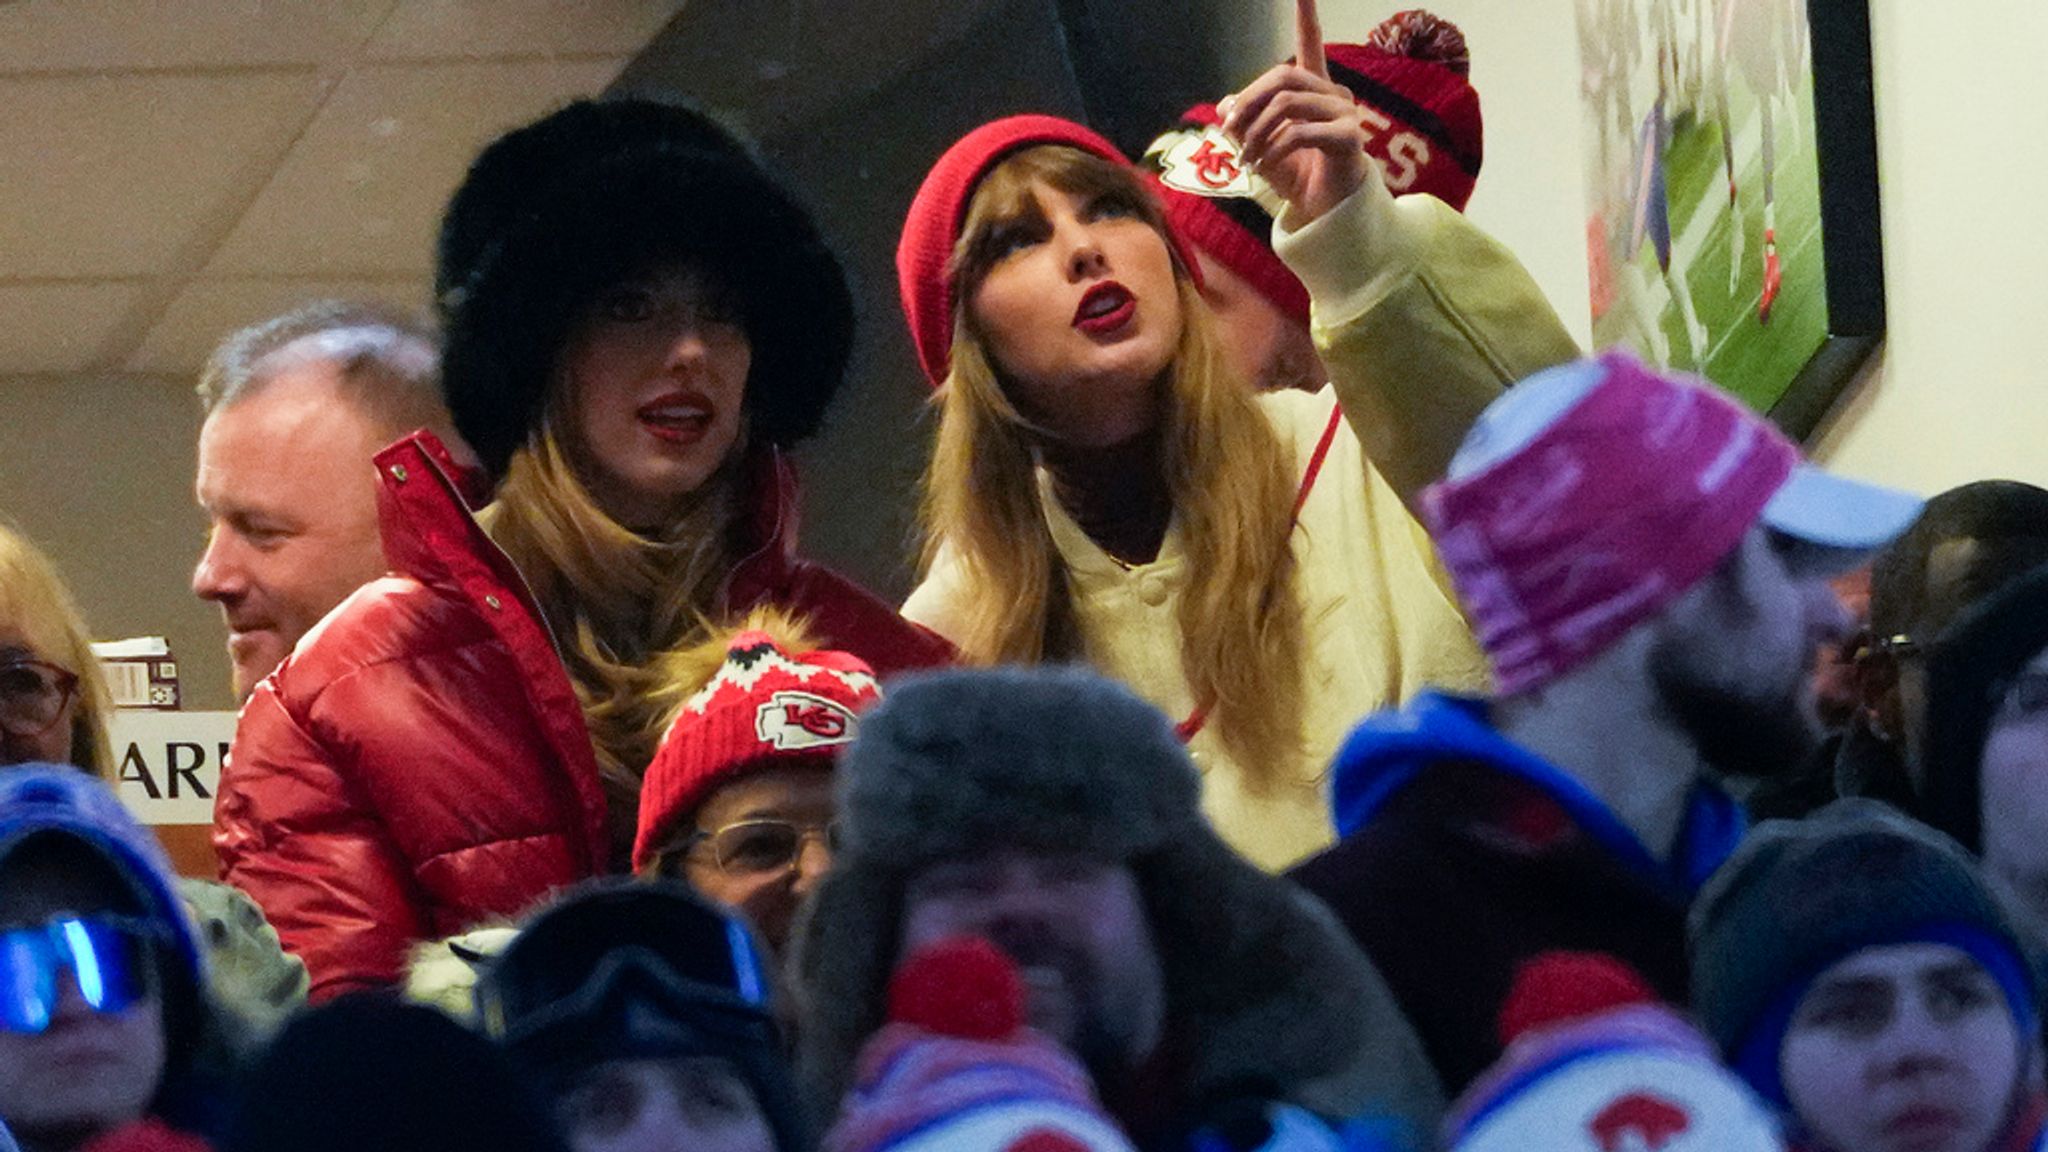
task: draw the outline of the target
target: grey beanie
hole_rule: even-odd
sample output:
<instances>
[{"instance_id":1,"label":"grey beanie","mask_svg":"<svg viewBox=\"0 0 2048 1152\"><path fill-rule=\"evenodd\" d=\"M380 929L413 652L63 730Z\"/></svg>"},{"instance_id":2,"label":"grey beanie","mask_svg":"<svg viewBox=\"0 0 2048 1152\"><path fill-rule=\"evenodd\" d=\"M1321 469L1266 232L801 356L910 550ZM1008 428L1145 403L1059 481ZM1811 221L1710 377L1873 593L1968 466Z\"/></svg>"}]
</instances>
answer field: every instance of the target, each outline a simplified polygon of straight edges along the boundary
<instances>
[{"instance_id":1,"label":"grey beanie","mask_svg":"<svg viewBox=\"0 0 2048 1152\"><path fill-rule=\"evenodd\" d=\"M2042 990L2039 963L2020 914L1954 840L1873 800L1854 798L1836 801L1803 821L1772 820L1757 827L1709 882L1693 905L1690 926L1693 1006L1704 1027L1733 1065L1766 1097L1783 1102L1776 1072L1776 1053L1796 998L1824 968L1863 948L1920 941L1951 943L1973 952L1999 980L2021 1021L2032 1018Z\"/></svg>"}]
</instances>

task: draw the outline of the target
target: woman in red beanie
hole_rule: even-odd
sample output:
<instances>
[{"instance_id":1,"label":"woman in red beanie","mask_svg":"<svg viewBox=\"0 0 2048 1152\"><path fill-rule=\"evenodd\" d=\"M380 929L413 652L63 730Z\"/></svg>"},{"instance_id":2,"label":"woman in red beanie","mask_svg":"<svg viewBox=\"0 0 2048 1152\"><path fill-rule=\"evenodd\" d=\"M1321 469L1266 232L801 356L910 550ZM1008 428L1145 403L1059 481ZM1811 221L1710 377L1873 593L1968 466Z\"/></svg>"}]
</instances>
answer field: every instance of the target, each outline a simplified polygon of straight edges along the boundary
<instances>
[{"instance_id":1,"label":"woman in red beanie","mask_svg":"<svg viewBox=\"0 0 2048 1152\"><path fill-rule=\"evenodd\" d=\"M942 156L915 198L897 256L912 339L939 397L941 423L925 486L926 575L904 612L951 639L968 660L983 663L1086 659L1178 717L1205 774L1205 807L1228 842L1260 864L1277 870L1330 841L1319 777L1354 720L1430 684L1479 689L1485 669L1428 541L1403 504L1443 469L1471 419L1505 384L1577 353L1533 283L1511 256L1435 199L1393 200L1364 152L1364 131L1353 97L1320 71L1281 65L1226 102L1224 124L1250 170L1277 198L1276 248L1311 291L1317 339L1336 390L1256 396L1230 373L1198 290L1196 266L1127 160L1093 131L1052 117L1022 116L983 125ZM1320 65L1319 39L1297 57Z\"/></svg>"}]
</instances>

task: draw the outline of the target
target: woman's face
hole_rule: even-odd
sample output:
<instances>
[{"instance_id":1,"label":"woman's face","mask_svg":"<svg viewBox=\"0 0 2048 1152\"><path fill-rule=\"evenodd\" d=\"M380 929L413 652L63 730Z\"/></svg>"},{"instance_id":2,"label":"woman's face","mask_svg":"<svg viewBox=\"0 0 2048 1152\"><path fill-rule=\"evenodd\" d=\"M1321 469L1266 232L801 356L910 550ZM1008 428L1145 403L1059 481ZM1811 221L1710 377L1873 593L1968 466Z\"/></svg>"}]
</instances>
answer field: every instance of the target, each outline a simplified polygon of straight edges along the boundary
<instances>
[{"instance_id":1,"label":"woman's face","mask_svg":"<svg viewBox=\"0 0 2048 1152\"><path fill-rule=\"evenodd\" d=\"M777 1152L772 1129L747 1081L726 1061L705 1057L679 1060L623 1060L607 1062L586 1073L558 1103L557 1111L574 1152Z\"/></svg>"},{"instance_id":2,"label":"woman's face","mask_svg":"<svg viewBox=\"0 0 2048 1152\"><path fill-rule=\"evenodd\" d=\"M1984 855L1988 867L2034 899L2048 888L2048 819L2048 651L2029 662L1994 706L1980 762L1980 796Z\"/></svg>"},{"instance_id":3,"label":"woman's face","mask_svg":"<svg viewBox=\"0 0 2048 1152\"><path fill-rule=\"evenodd\" d=\"M37 762L69 764L73 749L74 725L78 703L76 691L63 688L61 676L78 674L74 669L64 668L29 642L25 632L13 622L0 618L0 766Z\"/></svg>"},{"instance_id":4,"label":"woman's face","mask_svg":"<svg viewBox=\"0 0 2048 1152\"><path fill-rule=\"evenodd\" d=\"M835 816L832 769L825 765L785 764L766 767L726 783L711 794L699 808L694 825L709 837L696 843L684 857L683 875L698 891L741 912L778 954L786 943L797 907L829 870L832 856L826 830Z\"/></svg>"},{"instance_id":5,"label":"woman's face","mask_svg":"<svg viewBox=\"0 0 2048 1152\"><path fill-rule=\"evenodd\" d=\"M71 1140L108 1131L141 1118L164 1073L166 1047L160 998L153 994L118 1012L97 1012L81 997L74 972L64 967L58 981L58 999L47 1029L36 1034L0 1030L0 1118L24 1143ZM119 910L127 903L114 878L101 867L80 864L91 857L80 851L29 852L0 867L0 931L41 926L59 913L88 915Z\"/></svg>"},{"instance_id":6,"label":"woman's face","mask_svg":"<svg viewBox=\"0 0 2048 1152\"><path fill-rule=\"evenodd\" d=\"M977 247L977 257L988 269L968 300L974 327L982 336L989 357L1020 412L1054 438L1082 447L1104 447L1125 443L1151 430L1159 418L1160 384L1178 349L1184 323L1168 244L1123 192L1086 195L1066 192L1035 179L1027 203L1017 215L991 223Z\"/></svg>"},{"instance_id":7,"label":"woman's face","mask_svg":"<svg viewBox=\"0 0 2048 1152\"><path fill-rule=\"evenodd\" d=\"M642 531L660 527L733 453L741 437L746 382L751 365L751 347L741 323L715 286L695 274L673 270L618 284L598 294L572 328L562 362L571 399L572 437L585 482L605 512L626 526Z\"/></svg>"},{"instance_id":8,"label":"woman's face","mask_svg":"<svg viewBox=\"0 0 2048 1152\"><path fill-rule=\"evenodd\" d=\"M1797 1006L1780 1053L1780 1069L1787 1096L1800 1122L1828 1152L1985 1152L2006 1123L2022 1080L2021 1040L2001 987L1972 956L1947 944L1915 943L1863 949L1822 972Z\"/></svg>"}]
</instances>

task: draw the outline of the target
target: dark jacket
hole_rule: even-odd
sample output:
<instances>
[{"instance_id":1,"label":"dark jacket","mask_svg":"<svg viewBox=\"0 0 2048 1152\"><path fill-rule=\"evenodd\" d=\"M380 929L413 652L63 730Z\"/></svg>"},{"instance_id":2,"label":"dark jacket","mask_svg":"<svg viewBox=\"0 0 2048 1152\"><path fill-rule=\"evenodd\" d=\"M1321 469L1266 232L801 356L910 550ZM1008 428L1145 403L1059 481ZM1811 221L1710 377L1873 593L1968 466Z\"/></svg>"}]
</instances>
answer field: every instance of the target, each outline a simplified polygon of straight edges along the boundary
<instances>
[{"instance_id":1,"label":"dark jacket","mask_svg":"<svg viewBox=\"0 0 2048 1152\"><path fill-rule=\"evenodd\" d=\"M1338 844L1294 868L1289 877L1329 904L1381 972L1419 1034L1448 1090L1456 1094L1501 1056L1497 1017L1519 965L1543 951L1562 949L1609 952L1642 972L1667 1001L1686 1003L1685 917L1692 894L1733 848L1744 826L1740 808L1719 789L1704 785L1694 800L1676 863L1659 862L1597 798L1561 770L1504 739L1489 725L1483 701L1426 692L1405 709L1368 718L1348 740L1332 772Z\"/></svg>"},{"instance_id":2,"label":"dark jacket","mask_svg":"<svg viewBox=\"0 0 2048 1152\"><path fill-rule=\"evenodd\" d=\"M486 919L515 915L555 889L607 869L606 803L592 746L571 682L524 582L471 516L442 445L420 432L378 453L380 515L386 553L396 573L362 587L318 625L245 705L217 800L214 838L228 880L257 899L287 948L307 963L313 1000L398 980L411 941L452 934ZM794 556L792 475L777 454L768 453L757 482L756 549L734 569L726 593L732 610L772 601L808 615L824 643L860 654L882 673L946 660L950 648L841 577Z\"/></svg>"}]
</instances>

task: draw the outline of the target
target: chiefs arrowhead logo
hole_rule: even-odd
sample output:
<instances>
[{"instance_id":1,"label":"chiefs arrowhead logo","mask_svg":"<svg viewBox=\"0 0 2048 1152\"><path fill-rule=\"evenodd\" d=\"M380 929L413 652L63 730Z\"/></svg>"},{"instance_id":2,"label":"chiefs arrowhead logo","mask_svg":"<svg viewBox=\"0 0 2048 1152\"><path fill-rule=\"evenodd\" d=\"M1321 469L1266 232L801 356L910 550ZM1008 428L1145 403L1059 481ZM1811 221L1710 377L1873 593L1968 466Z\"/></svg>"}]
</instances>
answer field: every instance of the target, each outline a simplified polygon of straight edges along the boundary
<instances>
[{"instance_id":1,"label":"chiefs arrowhead logo","mask_svg":"<svg viewBox=\"0 0 2048 1152\"><path fill-rule=\"evenodd\" d=\"M758 739L780 751L802 750L835 746L851 742L857 733L858 721L854 712L840 703L806 692L780 691L756 709L756 734Z\"/></svg>"},{"instance_id":2,"label":"chiefs arrowhead logo","mask_svg":"<svg viewBox=\"0 0 2048 1152\"><path fill-rule=\"evenodd\" d=\"M1692 1128L1692 1118L1688 1112L1669 1100L1643 1093L1634 1093L1617 1100L1601 1111L1588 1125L1588 1130L1602 1152L1660 1152Z\"/></svg>"},{"instance_id":3,"label":"chiefs arrowhead logo","mask_svg":"<svg viewBox=\"0 0 2048 1152\"><path fill-rule=\"evenodd\" d=\"M1146 153L1146 159L1157 166L1159 180L1168 187L1184 193L1210 198L1247 198L1255 201L1270 214L1278 214L1282 204L1267 182L1253 173L1239 158L1237 146L1219 127L1211 126L1199 129L1189 128L1170 132L1156 139Z\"/></svg>"}]
</instances>

